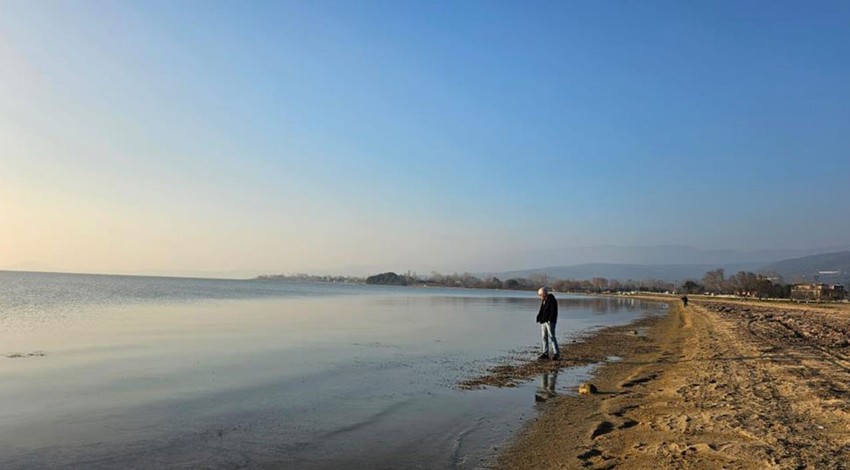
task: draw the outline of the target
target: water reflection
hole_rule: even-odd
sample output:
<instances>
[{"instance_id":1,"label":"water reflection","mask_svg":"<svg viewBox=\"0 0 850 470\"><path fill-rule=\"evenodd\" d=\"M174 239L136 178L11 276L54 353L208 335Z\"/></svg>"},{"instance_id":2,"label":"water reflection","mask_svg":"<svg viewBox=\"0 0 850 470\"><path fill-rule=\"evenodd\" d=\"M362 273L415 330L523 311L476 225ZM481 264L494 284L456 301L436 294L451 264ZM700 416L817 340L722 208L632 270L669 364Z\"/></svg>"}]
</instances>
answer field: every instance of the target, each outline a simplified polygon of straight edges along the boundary
<instances>
[{"instance_id":1,"label":"water reflection","mask_svg":"<svg viewBox=\"0 0 850 470\"><path fill-rule=\"evenodd\" d=\"M622 311L633 311L645 309L647 305L645 302L631 298L601 298L597 297L579 298L566 297L563 300L559 299L559 305L563 308L576 308L589 309L595 314L618 313Z\"/></svg>"},{"instance_id":2,"label":"water reflection","mask_svg":"<svg viewBox=\"0 0 850 470\"><path fill-rule=\"evenodd\" d=\"M541 381L540 385L535 393L535 401L539 402L543 402L557 395L556 390L558 370L541 374Z\"/></svg>"},{"instance_id":3,"label":"water reflection","mask_svg":"<svg viewBox=\"0 0 850 470\"><path fill-rule=\"evenodd\" d=\"M486 296L476 292L475 296L436 295L431 297L409 296L390 296L379 299L377 303L387 306L407 306L415 303L419 305L426 304L432 306L465 308L473 306L493 307L497 308L516 307L533 310L538 306L539 301L534 293L493 291L492 296ZM557 294L560 311L575 310L589 311L596 315L614 314L647 310L651 311L658 307L654 304L631 298L597 297L588 297L569 294Z\"/></svg>"},{"instance_id":4,"label":"water reflection","mask_svg":"<svg viewBox=\"0 0 850 470\"><path fill-rule=\"evenodd\" d=\"M375 302L381 305L398 306L414 304L425 304L433 306L450 306L454 305L459 307L476 306L536 305L539 301L536 296L520 297L503 297L501 291L495 291L492 296L467 296L453 295L449 296L441 295L437 295L429 297L415 296L389 296L380 298Z\"/></svg>"}]
</instances>

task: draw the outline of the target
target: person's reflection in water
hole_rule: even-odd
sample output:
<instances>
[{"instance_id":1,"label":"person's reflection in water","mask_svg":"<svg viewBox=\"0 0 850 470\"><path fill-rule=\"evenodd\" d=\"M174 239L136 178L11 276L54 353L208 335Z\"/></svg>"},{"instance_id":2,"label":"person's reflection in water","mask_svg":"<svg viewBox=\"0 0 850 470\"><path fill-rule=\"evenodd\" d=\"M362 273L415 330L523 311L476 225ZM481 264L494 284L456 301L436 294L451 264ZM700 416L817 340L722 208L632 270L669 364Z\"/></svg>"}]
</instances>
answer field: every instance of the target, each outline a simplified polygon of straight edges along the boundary
<instances>
[{"instance_id":1,"label":"person's reflection in water","mask_svg":"<svg viewBox=\"0 0 850 470\"><path fill-rule=\"evenodd\" d=\"M535 395L535 401L543 402L550 398L556 397L556 386L558 371L544 372L541 377L541 385Z\"/></svg>"}]
</instances>

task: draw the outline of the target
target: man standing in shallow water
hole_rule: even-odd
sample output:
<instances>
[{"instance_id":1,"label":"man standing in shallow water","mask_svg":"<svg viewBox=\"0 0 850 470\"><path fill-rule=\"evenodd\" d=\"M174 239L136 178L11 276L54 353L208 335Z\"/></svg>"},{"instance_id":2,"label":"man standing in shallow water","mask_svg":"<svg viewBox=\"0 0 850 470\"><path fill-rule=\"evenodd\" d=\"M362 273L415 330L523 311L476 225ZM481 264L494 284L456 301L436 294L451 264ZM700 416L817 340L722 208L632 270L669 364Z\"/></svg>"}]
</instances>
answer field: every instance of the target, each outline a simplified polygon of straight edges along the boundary
<instances>
[{"instance_id":1,"label":"man standing in shallow water","mask_svg":"<svg viewBox=\"0 0 850 470\"><path fill-rule=\"evenodd\" d=\"M551 342L553 355L550 359L555 360L560 360L559 350L556 338L556 325L558 313L558 306L556 298L549 291L545 286L538 289L538 296L541 300L541 304L537 318L537 323L541 323L542 336L544 348L544 352L539 356L539 360L549 360L549 346Z\"/></svg>"}]
</instances>

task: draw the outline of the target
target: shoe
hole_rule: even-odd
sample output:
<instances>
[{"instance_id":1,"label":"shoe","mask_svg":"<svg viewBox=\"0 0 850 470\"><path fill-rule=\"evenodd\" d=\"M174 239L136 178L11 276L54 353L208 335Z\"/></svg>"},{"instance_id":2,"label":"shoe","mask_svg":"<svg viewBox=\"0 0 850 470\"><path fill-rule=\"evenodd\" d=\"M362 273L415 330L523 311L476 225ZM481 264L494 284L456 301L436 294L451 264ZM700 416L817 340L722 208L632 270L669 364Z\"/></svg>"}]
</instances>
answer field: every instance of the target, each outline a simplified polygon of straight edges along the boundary
<instances>
[{"instance_id":1,"label":"shoe","mask_svg":"<svg viewBox=\"0 0 850 470\"><path fill-rule=\"evenodd\" d=\"M543 353L545 354L541 354L538 358L538 360L549 360L549 356L548 353Z\"/></svg>"},{"instance_id":2,"label":"shoe","mask_svg":"<svg viewBox=\"0 0 850 470\"><path fill-rule=\"evenodd\" d=\"M560 356L561 355L557 354L555 355L550 359L554 361L560 360Z\"/></svg>"}]
</instances>

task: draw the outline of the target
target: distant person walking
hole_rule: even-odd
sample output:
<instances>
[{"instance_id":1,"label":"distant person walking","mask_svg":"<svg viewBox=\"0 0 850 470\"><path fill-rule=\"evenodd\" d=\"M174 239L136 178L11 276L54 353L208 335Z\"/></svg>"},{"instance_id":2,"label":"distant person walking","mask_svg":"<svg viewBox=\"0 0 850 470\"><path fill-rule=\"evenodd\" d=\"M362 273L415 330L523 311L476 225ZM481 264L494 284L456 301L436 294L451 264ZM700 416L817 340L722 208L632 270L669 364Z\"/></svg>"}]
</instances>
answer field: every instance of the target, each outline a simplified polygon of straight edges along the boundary
<instances>
[{"instance_id":1,"label":"distant person walking","mask_svg":"<svg viewBox=\"0 0 850 470\"><path fill-rule=\"evenodd\" d=\"M538 296L541 300L541 305L536 320L541 326L544 351L538 358L540 360L549 360L550 342L552 347L552 360L560 360L559 350L556 338L556 326L558 314L558 304L554 295L545 287L541 287L538 291Z\"/></svg>"},{"instance_id":2,"label":"distant person walking","mask_svg":"<svg viewBox=\"0 0 850 470\"><path fill-rule=\"evenodd\" d=\"M686 307L688 306L688 298L685 294L685 296L682 296L681 299L683 303L683 306Z\"/></svg>"}]
</instances>

